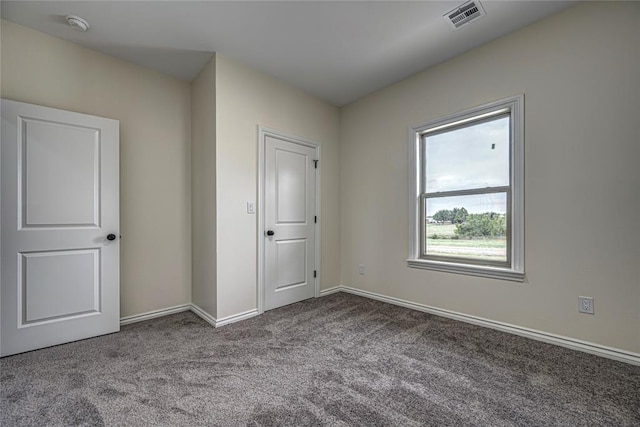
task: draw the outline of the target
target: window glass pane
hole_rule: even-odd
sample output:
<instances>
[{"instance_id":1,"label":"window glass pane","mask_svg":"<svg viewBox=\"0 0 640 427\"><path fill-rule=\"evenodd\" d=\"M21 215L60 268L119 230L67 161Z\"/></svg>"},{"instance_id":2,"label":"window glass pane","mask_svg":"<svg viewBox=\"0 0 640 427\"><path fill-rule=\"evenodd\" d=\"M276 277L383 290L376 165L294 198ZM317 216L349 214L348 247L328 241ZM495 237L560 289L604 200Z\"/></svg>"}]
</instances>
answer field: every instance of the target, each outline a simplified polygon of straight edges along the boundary
<instances>
[{"instance_id":1,"label":"window glass pane","mask_svg":"<svg viewBox=\"0 0 640 427\"><path fill-rule=\"evenodd\" d=\"M509 186L509 116L503 116L496 119L432 135L425 135L426 185L425 192L429 193L447 191L503 186Z\"/></svg>"},{"instance_id":2,"label":"window glass pane","mask_svg":"<svg viewBox=\"0 0 640 427\"><path fill-rule=\"evenodd\" d=\"M486 194L433 198L424 199L425 225L424 246L423 256L436 256L460 258L480 261L507 262L507 192Z\"/></svg>"}]
</instances>

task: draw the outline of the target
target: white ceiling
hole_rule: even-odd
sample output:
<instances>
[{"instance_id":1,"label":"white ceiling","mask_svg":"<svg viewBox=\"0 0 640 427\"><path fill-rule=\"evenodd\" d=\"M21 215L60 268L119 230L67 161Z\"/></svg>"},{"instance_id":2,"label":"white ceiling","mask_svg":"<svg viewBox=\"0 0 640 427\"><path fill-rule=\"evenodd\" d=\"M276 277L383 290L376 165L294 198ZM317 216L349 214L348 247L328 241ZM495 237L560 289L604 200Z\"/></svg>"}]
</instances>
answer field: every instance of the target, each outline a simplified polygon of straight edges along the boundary
<instances>
[{"instance_id":1,"label":"white ceiling","mask_svg":"<svg viewBox=\"0 0 640 427\"><path fill-rule=\"evenodd\" d=\"M574 1L481 1L488 15L454 32L442 15L465 1L406 2L402 1L88 1L3 1L1 5L2 18L153 69L188 81L193 79L214 51L231 57L339 106L346 104L386 86L565 8ZM91 23L90 31L82 33L67 26L64 17L69 14L79 15Z\"/></svg>"}]
</instances>

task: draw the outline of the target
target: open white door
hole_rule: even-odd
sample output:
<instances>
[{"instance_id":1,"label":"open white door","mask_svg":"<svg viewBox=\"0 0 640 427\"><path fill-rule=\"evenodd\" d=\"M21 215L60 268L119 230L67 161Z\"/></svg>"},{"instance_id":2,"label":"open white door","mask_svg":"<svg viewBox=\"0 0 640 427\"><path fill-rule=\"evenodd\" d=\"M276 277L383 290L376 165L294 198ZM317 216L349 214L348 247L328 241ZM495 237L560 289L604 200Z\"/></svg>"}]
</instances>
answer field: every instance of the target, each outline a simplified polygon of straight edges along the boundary
<instances>
[{"instance_id":1,"label":"open white door","mask_svg":"<svg viewBox=\"0 0 640 427\"><path fill-rule=\"evenodd\" d=\"M0 316L1 320L0 355L4 356L118 331L119 327L119 121L2 99L1 104L2 129L1 153L1 263Z\"/></svg>"},{"instance_id":2,"label":"open white door","mask_svg":"<svg viewBox=\"0 0 640 427\"><path fill-rule=\"evenodd\" d=\"M262 141L264 152L264 225L263 234L264 262L263 266L264 288L264 311L316 296L316 214L316 162L318 158L317 145L298 138L263 132Z\"/></svg>"}]
</instances>

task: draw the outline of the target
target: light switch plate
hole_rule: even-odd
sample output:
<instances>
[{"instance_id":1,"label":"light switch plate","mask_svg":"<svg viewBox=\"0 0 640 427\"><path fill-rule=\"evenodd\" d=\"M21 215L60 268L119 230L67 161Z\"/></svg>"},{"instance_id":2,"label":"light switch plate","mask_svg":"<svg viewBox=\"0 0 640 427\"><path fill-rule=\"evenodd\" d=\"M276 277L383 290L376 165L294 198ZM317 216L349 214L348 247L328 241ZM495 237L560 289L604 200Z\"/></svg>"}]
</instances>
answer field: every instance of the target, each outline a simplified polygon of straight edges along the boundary
<instances>
[{"instance_id":1,"label":"light switch plate","mask_svg":"<svg viewBox=\"0 0 640 427\"><path fill-rule=\"evenodd\" d=\"M247 213L250 214L255 214L255 202L251 201L247 201Z\"/></svg>"}]
</instances>

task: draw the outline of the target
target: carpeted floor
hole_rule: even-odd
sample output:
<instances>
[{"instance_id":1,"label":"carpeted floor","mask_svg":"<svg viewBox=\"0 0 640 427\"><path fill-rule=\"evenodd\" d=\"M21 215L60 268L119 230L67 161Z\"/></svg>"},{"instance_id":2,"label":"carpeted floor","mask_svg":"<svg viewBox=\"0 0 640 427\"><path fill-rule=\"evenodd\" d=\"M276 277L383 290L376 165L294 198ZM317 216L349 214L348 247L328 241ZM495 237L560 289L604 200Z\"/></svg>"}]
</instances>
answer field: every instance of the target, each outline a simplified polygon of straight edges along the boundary
<instances>
[{"instance_id":1,"label":"carpeted floor","mask_svg":"<svg viewBox=\"0 0 640 427\"><path fill-rule=\"evenodd\" d=\"M0 361L1 401L1 426L256 426L260 425L459 426L640 426L640 368L503 333L346 294L336 294L284 307L252 319L215 329L191 313L183 313L123 327L120 333L5 358Z\"/></svg>"}]
</instances>

